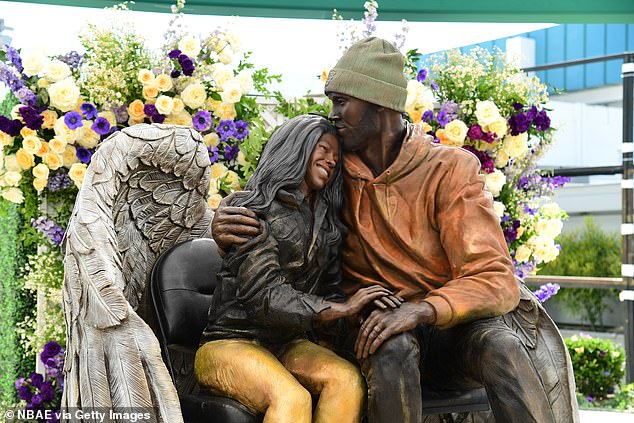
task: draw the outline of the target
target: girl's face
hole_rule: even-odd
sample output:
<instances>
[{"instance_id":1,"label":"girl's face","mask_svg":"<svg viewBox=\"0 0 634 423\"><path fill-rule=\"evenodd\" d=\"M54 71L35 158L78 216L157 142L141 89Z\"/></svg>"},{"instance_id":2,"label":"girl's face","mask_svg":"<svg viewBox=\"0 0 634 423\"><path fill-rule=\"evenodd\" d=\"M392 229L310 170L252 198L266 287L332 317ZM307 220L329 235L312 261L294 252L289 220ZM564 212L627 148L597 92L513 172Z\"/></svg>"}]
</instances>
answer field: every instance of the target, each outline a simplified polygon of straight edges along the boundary
<instances>
[{"instance_id":1,"label":"girl's face","mask_svg":"<svg viewBox=\"0 0 634 423\"><path fill-rule=\"evenodd\" d=\"M304 181L299 188L309 197L311 193L322 190L330 181L334 176L336 164L339 159L339 144L335 135L326 133L321 136L313 151L309 159Z\"/></svg>"}]
</instances>

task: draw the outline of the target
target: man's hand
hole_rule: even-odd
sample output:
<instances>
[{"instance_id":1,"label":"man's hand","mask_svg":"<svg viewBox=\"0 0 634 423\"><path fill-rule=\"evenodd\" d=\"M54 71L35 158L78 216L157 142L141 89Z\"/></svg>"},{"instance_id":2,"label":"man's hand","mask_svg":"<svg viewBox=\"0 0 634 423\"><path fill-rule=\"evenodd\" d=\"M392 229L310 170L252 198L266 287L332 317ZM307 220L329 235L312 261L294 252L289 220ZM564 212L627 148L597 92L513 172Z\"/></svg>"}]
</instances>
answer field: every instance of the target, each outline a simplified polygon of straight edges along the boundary
<instances>
[{"instance_id":1,"label":"man's hand","mask_svg":"<svg viewBox=\"0 0 634 423\"><path fill-rule=\"evenodd\" d=\"M216 209L212 223L212 235L217 244L220 249L225 251L234 245L240 245L246 242L252 237L257 236L260 232L260 223L256 214L250 210L242 207L220 206Z\"/></svg>"},{"instance_id":2,"label":"man's hand","mask_svg":"<svg viewBox=\"0 0 634 423\"><path fill-rule=\"evenodd\" d=\"M412 330L419 325L428 325L433 324L435 317L435 312L432 306L424 302L418 303L402 303L397 309L383 310L376 310L365 320L360 329L355 345L355 353L358 359L364 359L378 350L382 343L394 335Z\"/></svg>"}]
</instances>

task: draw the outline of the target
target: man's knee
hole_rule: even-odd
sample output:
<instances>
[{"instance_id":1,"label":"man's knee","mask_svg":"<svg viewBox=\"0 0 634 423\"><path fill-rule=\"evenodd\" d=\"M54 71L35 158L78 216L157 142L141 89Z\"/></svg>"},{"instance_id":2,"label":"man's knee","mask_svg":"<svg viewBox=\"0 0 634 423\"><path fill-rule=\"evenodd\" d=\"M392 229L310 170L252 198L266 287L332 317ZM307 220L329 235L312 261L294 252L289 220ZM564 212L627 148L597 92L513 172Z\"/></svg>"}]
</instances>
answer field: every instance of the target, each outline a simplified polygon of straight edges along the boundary
<instances>
[{"instance_id":1,"label":"man's knee","mask_svg":"<svg viewBox=\"0 0 634 423\"><path fill-rule=\"evenodd\" d=\"M377 351L367 359L362 362L362 370L368 379L384 375L390 379L396 374L412 372L418 373L420 365L420 350L419 341L413 333L409 332L405 332L394 336L385 341Z\"/></svg>"},{"instance_id":2,"label":"man's knee","mask_svg":"<svg viewBox=\"0 0 634 423\"><path fill-rule=\"evenodd\" d=\"M479 354L480 371L485 381L491 377L496 377L504 372L513 371L517 364L525 362L529 359L524 343L513 332L506 330L491 331L487 336L483 337L480 345L475 346Z\"/></svg>"}]
</instances>

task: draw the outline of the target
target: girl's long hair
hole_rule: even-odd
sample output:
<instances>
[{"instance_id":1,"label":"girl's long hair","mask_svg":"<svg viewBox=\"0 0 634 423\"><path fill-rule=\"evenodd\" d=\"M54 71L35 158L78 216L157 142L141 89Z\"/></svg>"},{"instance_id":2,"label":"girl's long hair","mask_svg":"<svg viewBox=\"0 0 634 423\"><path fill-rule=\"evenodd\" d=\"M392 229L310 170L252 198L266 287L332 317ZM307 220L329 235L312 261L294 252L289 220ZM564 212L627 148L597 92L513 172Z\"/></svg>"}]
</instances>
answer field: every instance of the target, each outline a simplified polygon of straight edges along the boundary
<instances>
[{"instance_id":1,"label":"girl's long hair","mask_svg":"<svg viewBox=\"0 0 634 423\"><path fill-rule=\"evenodd\" d=\"M305 177L311 154L323 134L336 134L334 126L321 116L313 115L300 115L282 124L273 134L265 146L257 168L245 187L245 191L237 192L231 202L231 206L240 206L245 207L259 214L265 214L269 209L279 190L297 189ZM342 202L342 161L340 156L337 161L333 178L319 194L327 204L326 225L325 239L328 245L333 245L341 240L343 226L339 217L339 212Z\"/></svg>"}]
</instances>

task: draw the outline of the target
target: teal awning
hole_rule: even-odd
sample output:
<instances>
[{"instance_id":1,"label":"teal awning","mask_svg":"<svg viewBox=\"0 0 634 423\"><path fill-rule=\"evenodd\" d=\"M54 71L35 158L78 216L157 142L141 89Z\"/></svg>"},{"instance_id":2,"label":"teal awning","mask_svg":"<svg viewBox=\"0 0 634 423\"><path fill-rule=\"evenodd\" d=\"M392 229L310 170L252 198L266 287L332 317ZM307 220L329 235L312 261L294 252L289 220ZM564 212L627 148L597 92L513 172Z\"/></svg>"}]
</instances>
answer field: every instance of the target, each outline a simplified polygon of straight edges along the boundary
<instances>
[{"instance_id":1,"label":"teal awning","mask_svg":"<svg viewBox=\"0 0 634 423\"><path fill-rule=\"evenodd\" d=\"M379 19L384 20L398 20L440 22L536 22L569 23L634 23L634 0L533 0L529 1L515 0L454 0L450 1L434 0L379 0ZM363 10L363 0L188 0L184 12L192 14L252 16L260 17L330 19L335 8L346 18L359 19ZM120 2L109 0L25 0L32 3L101 8L111 6ZM169 13L174 0L135 0L135 4L130 7L134 10Z\"/></svg>"}]
</instances>

